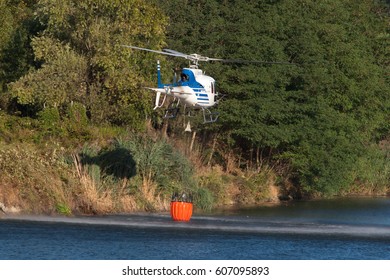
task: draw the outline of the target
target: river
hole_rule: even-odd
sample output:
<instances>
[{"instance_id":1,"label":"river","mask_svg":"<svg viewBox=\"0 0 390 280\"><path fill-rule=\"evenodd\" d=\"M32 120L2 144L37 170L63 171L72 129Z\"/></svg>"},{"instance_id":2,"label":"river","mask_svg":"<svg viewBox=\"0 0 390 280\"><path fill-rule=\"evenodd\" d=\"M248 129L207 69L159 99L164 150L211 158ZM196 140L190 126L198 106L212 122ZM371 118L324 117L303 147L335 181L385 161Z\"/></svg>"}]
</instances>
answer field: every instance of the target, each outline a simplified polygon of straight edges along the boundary
<instances>
[{"instance_id":1,"label":"river","mask_svg":"<svg viewBox=\"0 0 390 280\"><path fill-rule=\"evenodd\" d=\"M210 214L194 214L189 223L173 222L167 213L157 214L139 213L141 214L81 217L26 216L0 216L0 260L25 260L33 259L42 260L75 260L168 259L189 259L202 260L217 259L221 260L234 259L301 260L357 260L390 260L390 198L347 198L327 200L294 202L277 206L230 210L220 210Z\"/></svg>"}]
</instances>

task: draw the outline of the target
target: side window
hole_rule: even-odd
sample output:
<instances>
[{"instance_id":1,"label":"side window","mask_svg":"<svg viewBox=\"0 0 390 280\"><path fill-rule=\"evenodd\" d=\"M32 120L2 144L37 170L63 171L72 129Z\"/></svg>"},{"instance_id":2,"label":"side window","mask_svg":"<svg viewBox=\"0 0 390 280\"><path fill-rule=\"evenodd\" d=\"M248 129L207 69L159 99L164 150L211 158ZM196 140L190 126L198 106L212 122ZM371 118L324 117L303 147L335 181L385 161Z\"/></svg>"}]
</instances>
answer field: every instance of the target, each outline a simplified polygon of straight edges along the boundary
<instances>
[{"instance_id":1,"label":"side window","mask_svg":"<svg viewBox=\"0 0 390 280\"><path fill-rule=\"evenodd\" d=\"M181 81L184 82L188 81L189 79L188 75L184 74L186 73L181 73Z\"/></svg>"}]
</instances>

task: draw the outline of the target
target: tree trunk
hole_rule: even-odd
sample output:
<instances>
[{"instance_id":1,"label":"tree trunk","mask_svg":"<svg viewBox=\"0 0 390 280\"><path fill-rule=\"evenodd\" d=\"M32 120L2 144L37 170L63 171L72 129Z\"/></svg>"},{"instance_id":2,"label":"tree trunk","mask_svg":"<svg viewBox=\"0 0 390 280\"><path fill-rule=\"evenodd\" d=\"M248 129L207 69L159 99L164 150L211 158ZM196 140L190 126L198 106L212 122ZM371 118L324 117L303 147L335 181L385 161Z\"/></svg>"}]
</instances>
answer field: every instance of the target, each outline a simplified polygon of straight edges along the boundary
<instances>
[{"instance_id":1,"label":"tree trunk","mask_svg":"<svg viewBox=\"0 0 390 280\"><path fill-rule=\"evenodd\" d=\"M161 133L163 138L168 138L167 132L168 128L168 121L166 118L163 123L162 130L161 128Z\"/></svg>"},{"instance_id":2,"label":"tree trunk","mask_svg":"<svg viewBox=\"0 0 390 280\"><path fill-rule=\"evenodd\" d=\"M210 167L212 158L215 151L216 141L217 143L217 137L218 135L216 134L213 139L213 143L209 158L207 165L208 166Z\"/></svg>"},{"instance_id":3,"label":"tree trunk","mask_svg":"<svg viewBox=\"0 0 390 280\"><path fill-rule=\"evenodd\" d=\"M193 131L190 145L189 150L190 154L191 153L193 148L196 136L196 131Z\"/></svg>"}]
</instances>

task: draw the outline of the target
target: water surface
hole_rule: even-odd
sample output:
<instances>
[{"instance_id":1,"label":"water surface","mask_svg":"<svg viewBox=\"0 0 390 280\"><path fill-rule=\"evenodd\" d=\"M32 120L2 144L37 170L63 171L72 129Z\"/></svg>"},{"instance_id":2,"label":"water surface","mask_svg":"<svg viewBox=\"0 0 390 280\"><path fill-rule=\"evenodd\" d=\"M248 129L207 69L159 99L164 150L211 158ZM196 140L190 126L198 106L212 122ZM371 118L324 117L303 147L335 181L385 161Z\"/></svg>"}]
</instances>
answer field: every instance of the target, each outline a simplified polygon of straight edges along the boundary
<instances>
[{"instance_id":1,"label":"water surface","mask_svg":"<svg viewBox=\"0 0 390 280\"><path fill-rule=\"evenodd\" d=\"M173 222L168 214L142 214L95 217L49 217L39 216L17 217L1 217L0 222L0 259L186 259L320 259L390 259L390 200L385 198L374 199L352 199L300 202L282 206L220 211L212 215L195 214L189 223L181 223Z\"/></svg>"}]
</instances>

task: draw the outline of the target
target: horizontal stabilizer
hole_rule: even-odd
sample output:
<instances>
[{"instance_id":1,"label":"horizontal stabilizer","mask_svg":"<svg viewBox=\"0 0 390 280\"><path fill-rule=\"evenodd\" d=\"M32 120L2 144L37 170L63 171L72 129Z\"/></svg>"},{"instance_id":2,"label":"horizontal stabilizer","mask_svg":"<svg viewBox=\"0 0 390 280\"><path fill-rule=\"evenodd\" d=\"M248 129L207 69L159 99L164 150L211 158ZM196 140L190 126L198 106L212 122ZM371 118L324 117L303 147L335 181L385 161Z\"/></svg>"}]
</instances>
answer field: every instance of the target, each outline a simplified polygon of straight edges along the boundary
<instances>
[{"instance_id":1,"label":"horizontal stabilizer","mask_svg":"<svg viewBox=\"0 0 390 280\"><path fill-rule=\"evenodd\" d=\"M176 93L177 94L193 94L193 93L181 91L180 90L176 90L173 88L166 87L164 88L154 88L146 87L146 89L153 90L153 91L163 93L168 95L172 95Z\"/></svg>"},{"instance_id":2,"label":"horizontal stabilizer","mask_svg":"<svg viewBox=\"0 0 390 280\"><path fill-rule=\"evenodd\" d=\"M158 88L144 87L147 89L155 91L155 92L166 93L166 90L163 88Z\"/></svg>"}]
</instances>

